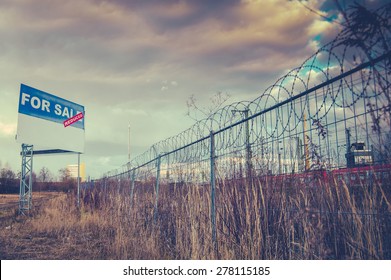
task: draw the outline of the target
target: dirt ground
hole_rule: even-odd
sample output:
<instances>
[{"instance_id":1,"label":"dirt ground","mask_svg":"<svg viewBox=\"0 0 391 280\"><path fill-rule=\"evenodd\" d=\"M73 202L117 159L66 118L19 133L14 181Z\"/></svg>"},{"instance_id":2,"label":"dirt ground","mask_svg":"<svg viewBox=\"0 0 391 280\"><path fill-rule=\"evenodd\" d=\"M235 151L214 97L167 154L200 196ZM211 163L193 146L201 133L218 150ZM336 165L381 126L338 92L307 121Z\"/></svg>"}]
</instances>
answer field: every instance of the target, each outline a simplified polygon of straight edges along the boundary
<instances>
[{"instance_id":1,"label":"dirt ground","mask_svg":"<svg viewBox=\"0 0 391 280\"><path fill-rule=\"evenodd\" d=\"M7 209L11 207L19 205L18 204L19 198L19 194L0 194L0 211L3 209ZM40 203L42 200L51 198L59 195L61 193L53 192L35 192L37 193L33 193L33 198L34 202L36 202Z\"/></svg>"},{"instance_id":2,"label":"dirt ground","mask_svg":"<svg viewBox=\"0 0 391 280\"><path fill-rule=\"evenodd\" d=\"M13 260L30 259L67 259L71 256L78 256L78 250L81 254L82 249L75 246L66 240L59 240L57 236L52 236L32 231L29 224L33 216L39 212L40 207L48 200L56 196L65 195L62 193L49 192L45 193L39 193L33 194L33 209L30 217L28 216L18 215L18 195L0 195L0 259L4 260L9 259Z\"/></svg>"}]
</instances>

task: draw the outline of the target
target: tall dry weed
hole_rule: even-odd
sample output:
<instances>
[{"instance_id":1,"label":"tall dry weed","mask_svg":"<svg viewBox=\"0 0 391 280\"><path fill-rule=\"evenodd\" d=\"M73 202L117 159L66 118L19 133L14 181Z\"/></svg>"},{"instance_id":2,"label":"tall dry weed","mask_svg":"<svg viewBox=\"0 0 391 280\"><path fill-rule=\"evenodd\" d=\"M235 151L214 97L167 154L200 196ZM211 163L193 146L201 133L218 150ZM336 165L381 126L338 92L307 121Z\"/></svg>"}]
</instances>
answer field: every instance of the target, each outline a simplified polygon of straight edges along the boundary
<instances>
[{"instance_id":1,"label":"tall dry weed","mask_svg":"<svg viewBox=\"0 0 391 280\"><path fill-rule=\"evenodd\" d=\"M161 184L157 209L155 209L154 181L136 182L132 202L130 194L130 182L126 181L119 186L116 181L108 182L105 187L97 185L93 188L81 190L82 198L80 208L76 208L76 202L73 194L66 194L48 201L29 223L34 232L57 238L70 249L58 256L64 258L110 259L391 259L391 251L390 186L374 184L353 187L336 180L327 181L313 178L310 185L294 181L279 181L255 179L250 183L244 177L233 180L218 180L216 192L216 221L217 239L215 244L212 238L210 199L209 185L196 185L188 183L168 184Z\"/></svg>"}]
</instances>

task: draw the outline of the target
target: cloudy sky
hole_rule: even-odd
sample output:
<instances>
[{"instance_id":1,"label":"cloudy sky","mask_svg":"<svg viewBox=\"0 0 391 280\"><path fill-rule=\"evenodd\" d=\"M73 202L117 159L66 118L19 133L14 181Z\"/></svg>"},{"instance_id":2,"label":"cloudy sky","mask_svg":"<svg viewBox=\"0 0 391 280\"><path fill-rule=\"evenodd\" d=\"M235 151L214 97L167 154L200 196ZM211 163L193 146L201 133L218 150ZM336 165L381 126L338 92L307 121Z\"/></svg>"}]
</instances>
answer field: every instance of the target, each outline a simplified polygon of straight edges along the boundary
<instances>
[{"instance_id":1,"label":"cloudy sky","mask_svg":"<svg viewBox=\"0 0 391 280\"><path fill-rule=\"evenodd\" d=\"M163 1L121 0L108 1L98 0L0 0L0 167L8 166L16 171L20 170L20 144L15 141L20 84L25 84L83 105L86 109L85 150L81 160L86 163L87 174L94 178L127 162L128 152L128 126L130 121L131 131L131 150L132 156L142 153L155 142L176 134L188 128L194 121L186 115L187 109L186 102L193 94L201 107L208 106L209 99L219 91L230 95L228 102L254 99L276 80L290 69L299 65L318 48L320 39L331 38L341 26L326 20L318 14L332 18L338 18L332 9L334 1L311 0L302 2L283 0L167 0ZM77 156L53 156L34 157L34 169L37 173L42 166L47 166L56 176L58 169L77 162ZM304 5L318 12L311 12ZM371 3L376 1L358 1Z\"/></svg>"}]
</instances>

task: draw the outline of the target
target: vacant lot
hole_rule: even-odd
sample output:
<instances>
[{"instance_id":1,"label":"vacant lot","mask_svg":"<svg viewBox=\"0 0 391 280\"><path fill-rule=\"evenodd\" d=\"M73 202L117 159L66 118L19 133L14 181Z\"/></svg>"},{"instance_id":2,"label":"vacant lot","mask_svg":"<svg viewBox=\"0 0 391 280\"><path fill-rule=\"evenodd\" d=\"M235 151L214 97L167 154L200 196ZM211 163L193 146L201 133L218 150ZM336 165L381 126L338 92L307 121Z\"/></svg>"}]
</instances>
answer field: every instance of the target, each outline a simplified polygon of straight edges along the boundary
<instances>
[{"instance_id":1,"label":"vacant lot","mask_svg":"<svg viewBox=\"0 0 391 280\"><path fill-rule=\"evenodd\" d=\"M37 231L31 226L37 222L41 222L39 217L43 218L40 214L43 209L45 209L51 200L62 199L68 195L62 193L48 192L37 193L33 195L34 208L29 217L18 215L18 203L19 195L0 194L0 259L59 259L69 257L69 254L65 256L63 255L66 250L66 246L64 246L64 242L60 242L58 236L50 236L43 232Z\"/></svg>"},{"instance_id":2,"label":"vacant lot","mask_svg":"<svg viewBox=\"0 0 391 280\"><path fill-rule=\"evenodd\" d=\"M118 210L113 212L114 208L109 209L102 207L93 209L85 205L82 200L80 209L76 207L75 193L60 193L49 193L33 194L33 209L28 216L18 215L18 196L12 195L1 195L0 222L0 259L77 259L119 259L129 257L130 252L140 252L144 249L130 250L129 243L132 247L139 248L134 242L139 240L129 237L123 229L124 225L129 228L129 221L126 225L119 223L118 217L123 217L130 220ZM151 254L132 255L135 258L159 258ZM114 201L110 195L102 200L108 199L121 208L119 196ZM83 192L83 198L91 196Z\"/></svg>"},{"instance_id":3,"label":"vacant lot","mask_svg":"<svg viewBox=\"0 0 391 280\"><path fill-rule=\"evenodd\" d=\"M217 187L216 212L216 242L212 237L209 186L181 185L161 185L158 204L155 209L156 198L152 182L137 182L132 201L128 188L118 188L117 182L107 182L107 187L98 186L81 192L80 208L76 206L76 193L48 193L33 197L34 208L28 217L17 215L17 196L1 196L3 206L0 213L0 259L7 259L391 259L391 208L390 186L380 186L349 188L345 185L320 181L315 188L293 184L281 185L265 184L258 182L249 187L244 182L228 183L221 182Z\"/></svg>"}]
</instances>

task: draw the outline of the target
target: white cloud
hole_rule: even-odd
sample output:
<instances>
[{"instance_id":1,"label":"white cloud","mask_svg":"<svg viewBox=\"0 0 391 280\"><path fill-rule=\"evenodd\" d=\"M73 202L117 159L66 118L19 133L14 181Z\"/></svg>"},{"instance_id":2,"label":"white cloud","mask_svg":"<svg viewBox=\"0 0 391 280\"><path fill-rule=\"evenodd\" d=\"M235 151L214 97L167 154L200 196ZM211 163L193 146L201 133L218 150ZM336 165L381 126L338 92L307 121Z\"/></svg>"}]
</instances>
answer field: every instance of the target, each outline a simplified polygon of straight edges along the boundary
<instances>
[{"instance_id":1,"label":"white cloud","mask_svg":"<svg viewBox=\"0 0 391 280\"><path fill-rule=\"evenodd\" d=\"M0 121L0 133L6 136L11 136L16 134L16 124L10 123L12 124L6 123L4 123Z\"/></svg>"},{"instance_id":2,"label":"white cloud","mask_svg":"<svg viewBox=\"0 0 391 280\"><path fill-rule=\"evenodd\" d=\"M110 157L99 157L98 160L99 164L104 165L106 165L110 163L111 159Z\"/></svg>"}]
</instances>

